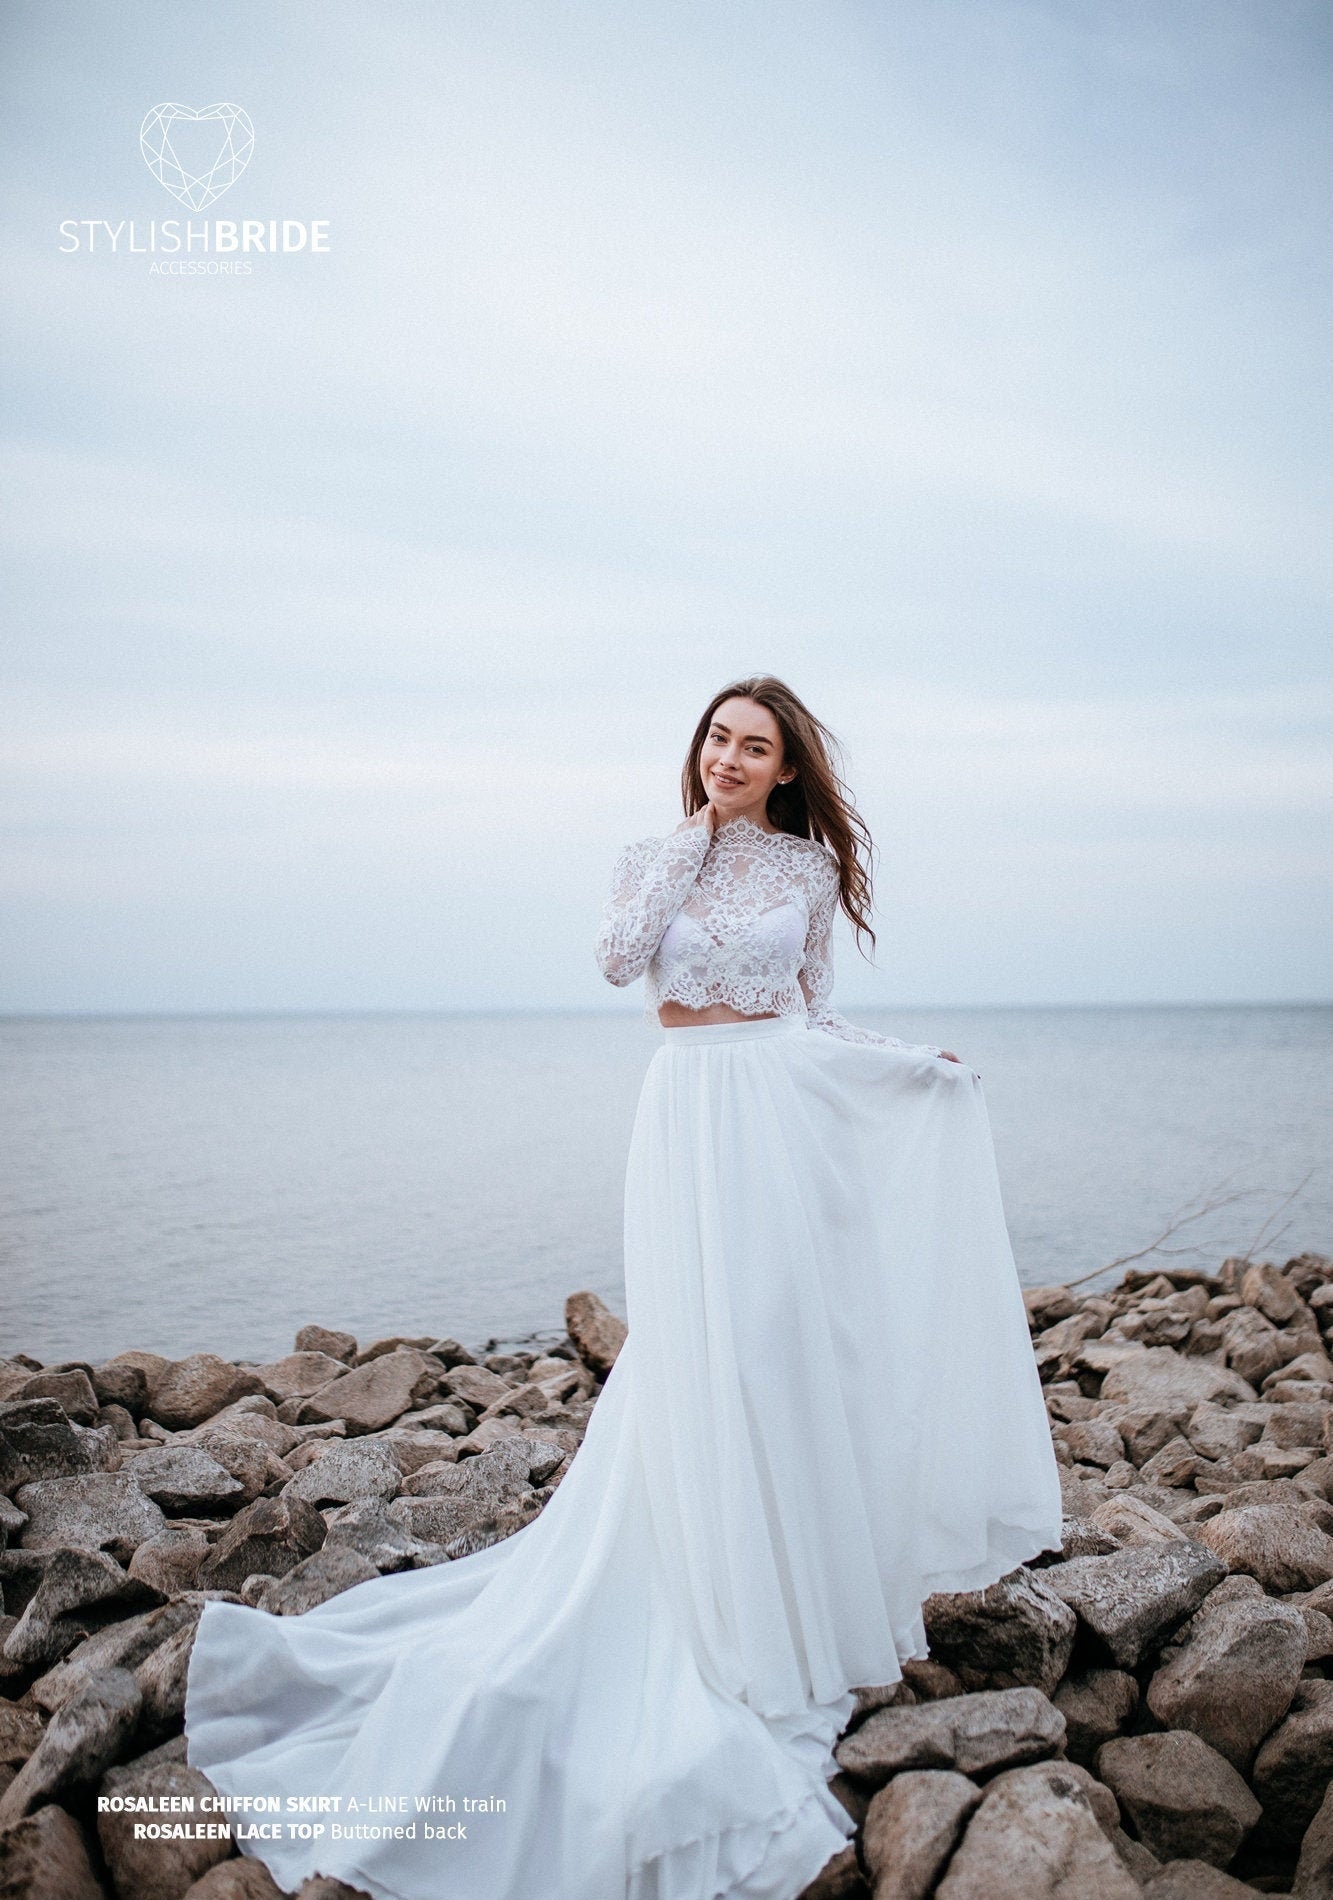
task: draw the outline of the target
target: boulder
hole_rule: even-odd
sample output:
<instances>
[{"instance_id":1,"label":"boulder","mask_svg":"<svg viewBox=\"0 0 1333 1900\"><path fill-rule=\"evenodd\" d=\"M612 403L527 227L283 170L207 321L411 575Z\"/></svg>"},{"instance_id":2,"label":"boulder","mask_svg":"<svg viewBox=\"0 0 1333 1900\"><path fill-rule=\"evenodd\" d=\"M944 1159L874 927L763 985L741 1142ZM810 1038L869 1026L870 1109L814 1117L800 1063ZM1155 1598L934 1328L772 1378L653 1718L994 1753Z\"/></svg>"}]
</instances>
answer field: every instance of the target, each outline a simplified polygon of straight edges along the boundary
<instances>
[{"instance_id":1,"label":"boulder","mask_svg":"<svg viewBox=\"0 0 1333 1900\"><path fill-rule=\"evenodd\" d=\"M1125 1446L1120 1431L1108 1420L1101 1417L1068 1423L1060 1428L1057 1442L1062 1443L1076 1463L1086 1463L1106 1468L1125 1458Z\"/></svg>"},{"instance_id":2,"label":"boulder","mask_svg":"<svg viewBox=\"0 0 1333 1900\"><path fill-rule=\"evenodd\" d=\"M326 1545L311 1557L306 1557L283 1577L278 1577L266 1584L256 1597L256 1607L275 1616L299 1616L360 1583L368 1583L381 1574L369 1558L345 1545Z\"/></svg>"},{"instance_id":3,"label":"boulder","mask_svg":"<svg viewBox=\"0 0 1333 1900\"><path fill-rule=\"evenodd\" d=\"M1227 1363L1242 1377L1254 1385L1260 1384L1265 1376L1284 1364L1290 1355L1284 1348L1286 1343L1280 1331L1254 1308L1243 1306L1223 1317L1222 1327Z\"/></svg>"},{"instance_id":4,"label":"boulder","mask_svg":"<svg viewBox=\"0 0 1333 1900\"><path fill-rule=\"evenodd\" d=\"M262 1384L253 1372L239 1367L206 1351L169 1364L166 1370L150 1381L150 1412L155 1421L172 1430L185 1430L199 1425L245 1394L261 1392Z\"/></svg>"},{"instance_id":5,"label":"boulder","mask_svg":"<svg viewBox=\"0 0 1333 1900\"><path fill-rule=\"evenodd\" d=\"M1093 1511L1092 1521L1110 1533L1121 1547L1129 1547L1170 1543L1183 1538L1185 1534L1174 1521L1131 1492L1124 1492L1099 1506Z\"/></svg>"},{"instance_id":6,"label":"boulder","mask_svg":"<svg viewBox=\"0 0 1333 1900\"><path fill-rule=\"evenodd\" d=\"M482 1366L466 1365L450 1369L443 1380L443 1390L470 1406L479 1414L501 1401L512 1397L518 1389L506 1379Z\"/></svg>"},{"instance_id":7,"label":"boulder","mask_svg":"<svg viewBox=\"0 0 1333 1900\"><path fill-rule=\"evenodd\" d=\"M1240 1299L1248 1306L1256 1309L1275 1325L1284 1326L1294 1319L1309 1316L1309 1309L1292 1284L1276 1266L1270 1263L1257 1263L1245 1268L1238 1289Z\"/></svg>"},{"instance_id":8,"label":"boulder","mask_svg":"<svg viewBox=\"0 0 1333 1900\"><path fill-rule=\"evenodd\" d=\"M1214 1553L1191 1541L1124 1548L1104 1557L1083 1557L1052 1567L1043 1574L1051 1589L1069 1605L1105 1655L1119 1668L1132 1669L1176 1627L1226 1574L1226 1566Z\"/></svg>"},{"instance_id":9,"label":"boulder","mask_svg":"<svg viewBox=\"0 0 1333 1900\"><path fill-rule=\"evenodd\" d=\"M1149 1876L1140 1890L1144 1900L1253 1900L1256 1889L1199 1859L1181 1859L1170 1862Z\"/></svg>"},{"instance_id":10,"label":"boulder","mask_svg":"<svg viewBox=\"0 0 1333 1900\"><path fill-rule=\"evenodd\" d=\"M114 1667L96 1674L52 1716L39 1744L0 1799L0 1832L64 1788L96 1779L122 1751L137 1724L142 1702L141 1692L130 1673Z\"/></svg>"},{"instance_id":11,"label":"boulder","mask_svg":"<svg viewBox=\"0 0 1333 1900\"><path fill-rule=\"evenodd\" d=\"M1261 1815L1261 1806L1231 1763L1190 1730L1171 1730L1167 1732L1118 1737L1104 1744L1096 1756L1096 1776L1109 1786L1132 1821L1139 1839L1161 1860L1196 1858L1225 1869Z\"/></svg>"},{"instance_id":12,"label":"boulder","mask_svg":"<svg viewBox=\"0 0 1333 1900\"><path fill-rule=\"evenodd\" d=\"M1114 1361L1105 1374L1100 1392L1103 1400L1114 1399L1132 1407L1167 1410L1224 1397L1252 1401L1257 1397L1252 1386L1234 1371L1198 1358L1183 1355L1170 1347L1133 1347Z\"/></svg>"},{"instance_id":13,"label":"boulder","mask_svg":"<svg viewBox=\"0 0 1333 1900\"><path fill-rule=\"evenodd\" d=\"M149 1390L148 1372L144 1367L127 1359L113 1359L91 1369L90 1379L95 1395L102 1406L119 1405L133 1417L137 1418L147 1410ZM161 1358L157 1367L158 1372L165 1370L170 1361Z\"/></svg>"},{"instance_id":14,"label":"boulder","mask_svg":"<svg viewBox=\"0 0 1333 1900\"><path fill-rule=\"evenodd\" d=\"M1195 1535L1199 1543L1208 1546L1232 1570L1242 1570L1257 1578L1266 1590L1279 1594L1310 1589L1333 1577L1333 1538L1315 1526L1296 1503L1246 1505L1225 1509L1196 1528Z\"/></svg>"},{"instance_id":15,"label":"boulder","mask_svg":"<svg viewBox=\"0 0 1333 1900\"><path fill-rule=\"evenodd\" d=\"M1182 1489L1192 1484L1205 1462L1188 1439L1182 1436L1171 1440L1143 1464L1140 1473L1141 1482L1177 1489Z\"/></svg>"},{"instance_id":16,"label":"boulder","mask_svg":"<svg viewBox=\"0 0 1333 1900\"><path fill-rule=\"evenodd\" d=\"M1333 1415L1333 1406L1326 1403L1289 1402L1276 1404L1265 1425L1260 1442L1286 1449L1303 1448L1322 1449L1329 1420Z\"/></svg>"},{"instance_id":17,"label":"boulder","mask_svg":"<svg viewBox=\"0 0 1333 1900\"><path fill-rule=\"evenodd\" d=\"M1333 1782L1303 1836L1298 1864L1292 1887L1292 1900L1330 1900L1333 1895Z\"/></svg>"},{"instance_id":18,"label":"boulder","mask_svg":"<svg viewBox=\"0 0 1333 1900\"><path fill-rule=\"evenodd\" d=\"M244 1502L243 1487L212 1454L199 1445L172 1444L135 1455L128 1473L145 1495L169 1513L209 1512L229 1509Z\"/></svg>"},{"instance_id":19,"label":"boulder","mask_svg":"<svg viewBox=\"0 0 1333 1900\"><path fill-rule=\"evenodd\" d=\"M20 1536L21 1548L37 1550L67 1546L106 1551L120 1563L127 1563L139 1545L164 1530L166 1521L161 1509L143 1494L131 1475L122 1472L104 1473L43 1479L23 1484L15 1494L15 1502L29 1519Z\"/></svg>"},{"instance_id":20,"label":"boulder","mask_svg":"<svg viewBox=\"0 0 1333 1900\"><path fill-rule=\"evenodd\" d=\"M208 1537L200 1527L169 1524L160 1534L138 1546L129 1565L129 1576L159 1591L167 1597L194 1587L200 1568L210 1549Z\"/></svg>"},{"instance_id":21,"label":"boulder","mask_svg":"<svg viewBox=\"0 0 1333 1900\"><path fill-rule=\"evenodd\" d=\"M308 1325L298 1331L294 1340L294 1351L298 1353L317 1352L349 1365L357 1354L358 1346L356 1338L352 1334L315 1325Z\"/></svg>"},{"instance_id":22,"label":"boulder","mask_svg":"<svg viewBox=\"0 0 1333 1900\"><path fill-rule=\"evenodd\" d=\"M1064 1740L1064 1719L1040 1690L1028 1686L1003 1690L983 1691L918 1705L882 1709L870 1715L858 1729L838 1742L833 1752L839 1766L864 1781L879 1784L908 1768L950 1768L969 1775L1023 1763L1060 1751Z\"/></svg>"},{"instance_id":23,"label":"boulder","mask_svg":"<svg viewBox=\"0 0 1333 1900\"><path fill-rule=\"evenodd\" d=\"M1256 1442L1262 1435L1266 1421L1266 1407L1227 1408L1210 1402L1202 1402L1193 1409L1185 1429L1185 1435L1193 1447L1202 1457L1212 1460L1234 1457Z\"/></svg>"},{"instance_id":24,"label":"boulder","mask_svg":"<svg viewBox=\"0 0 1333 1900\"><path fill-rule=\"evenodd\" d=\"M319 1513L301 1498L260 1498L238 1513L200 1567L199 1583L206 1588L239 1589L249 1575L260 1573L280 1577L322 1546L327 1529Z\"/></svg>"},{"instance_id":25,"label":"boulder","mask_svg":"<svg viewBox=\"0 0 1333 1900\"><path fill-rule=\"evenodd\" d=\"M1251 1773L1252 1785L1264 1808L1265 1830L1292 1848L1299 1843L1316 1815L1333 1775L1333 1681L1309 1677L1299 1684L1287 1714L1261 1745Z\"/></svg>"},{"instance_id":26,"label":"boulder","mask_svg":"<svg viewBox=\"0 0 1333 1900\"><path fill-rule=\"evenodd\" d=\"M20 1767L34 1751L42 1739L44 1725L40 1715L35 1709L20 1707L6 1700L0 1700L0 1767Z\"/></svg>"},{"instance_id":27,"label":"boulder","mask_svg":"<svg viewBox=\"0 0 1333 1900\"><path fill-rule=\"evenodd\" d=\"M312 1505L355 1502L375 1497L387 1502L396 1495L402 1482L400 1468L390 1449L380 1442L367 1437L343 1442L331 1441L319 1457L303 1467L283 1487L282 1496L300 1498Z\"/></svg>"},{"instance_id":28,"label":"boulder","mask_svg":"<svg viewBox=\"0 0 1333 1900\"><path fill-rule=\"evenodd\" d=\"M79 1825L64 1808L49 1803L0 1834L0 1894L7 1900L106 1900L104 1888L94 1872L87 1845Z\"/></svg>"},{"instance_id":29,"label":"boulder","mask_svg":"<svg viewBox=\"0 0 1333 1900\"><path fill-rule=\"evenodd\" d=\"M135 1839L136 1823L146 1818L142 1809L102 1810L97 1817L98 1834L119 1900L181 1900L207 1869L235 1853L225 1815L200 1810L201 1799L214 1793L212 1785L201 1772L180 1761L134 1762L107 1772L98 1793L109 1798L193 1799L194 1811L159 1811L161 1821L170 1826L175 1819L199 1829L218 1830L215 1838L189 1839Z\"/></svg>"},{"instance_id":30,"label":"boulder","mask_svg":"<svg viewBox=\"0 0 1333 1900\"><path fill-rule=\"evenodd\" d=\"M56 1627L70 1613L122 1594L131 1581L122 1567L102 1552L76 1548L52 1550L42 1569L41 1579L17 1623L4 1639L3 1654L11 1662L31 1664L55 1661L71 1647L71 1634Z\"/></svg>"},{"instance_id":31,"label":"boulder","mask_svg":"<svg viewBox=\"0 0 1333 1900\"><path fill-rule=\"evenodd\" d=\"M1306 1660L1307 1629L1299 1608L1258 1595L1214 1602L1210 1596L1193 1616L1149 1683L1145 1700L1165 1729L1190 1729L1245 1775L1263 1738L1284 1715L1294 1695Z\"/></svg>"},{"instance_id":32,"label":"boulder","mask_svg":"<svg viewBox=\"0 0 1333 1900\"><path fill-rule=\"evenodd\" d=\"M100 1402L87 1373L81 1369L64 1371L44 1371L27 1378L12 1396L17 1401L49 1397L55 1400L70 1420L85 1426L95 1424L100 1406Z\"/></svg>"},{"instance_id":33,"label":"boulder","mask_svg":"<svg viewBox=\"0 0 1333 1900\"><path fill-rule=\"evenodd\" d=\"M986 1786L983 1798L936 1891L940 1900L1000 1900L1000 1896L1022 1896L1022 1900L1139 1900L1139 1887L1111 1844L1094 1808L1089 1779L1079 1768L1053 1761L1008 1770L995 1776Z\"/></svg>"},{"instance_id":34,"label":"boulder","mask_svg":"<svg viewBox=\"0 0 1333 1900\"><path fill-rule=\"evenodd\" d=\"M416 1406L427 1404L440 1388L441 1366L421 1351L409 1348L384 1354L340 1375L301 1403L301 1422L343 1421L350 1436L379 1431Z\"/></svg>"},{"instance_id":35,"label":"boulder","mask_svg":"<svg viewBox=\"0 0 1333 1900\"><path fill-rule=\"evenodd\" d=\"M31 1693L35 1706L50 1711L57 1711L85 1689L102 1672L117 1668L133 1674L154 1650L184 1627L195 1627L204 1598L197 1594L177 1599L157 1609L111 1624L93 1634L73 1654L33 1682Z\"/></svg>"},{"instance_id":36,"label":"boulder","mask_svg":"<svg viewBox=\"0 0 1333 1900\"><path fill-rule=\"evenodd\" d=\"M583 1290L568 1296L565 1303L565 1323L569 1337L581 1359L600 1376L609 1373L627 1336L627 1324L610 1310L595 1292Z\"/></svg>"},{"instance_id":37,"label":"boulder","mask_svg":"<svg viewBox=\"0 0 1333 1900\"><path fill-rule=\"evenodd\" d=\"M9 1494L31 1483L106 1470L109 1454L100 1434L81 1431L71 1424L55 1398L40 1397L0 1403L0 1491Z\"/></svg>"},{"instance_id":38,"label":"boulder","mask_svg":"<svg viewBox=\"0 0 1333 1900\"><path fill-rule=\"evenodd\" d=\"M1025 1288L1022 1296L1030 1327L1035 1332L1040 1332L1077 1311L1075 1298L1067 1286L1057 1284L1045 1287Z\"/></svg>"},{"instance_id":39,"label":"boulder","mask_svg":"<svg viewBox=\"0 0 1333 1900\"><path fill-rule=\"evenodd\" d=\"M1031 1684L1051 1695L1068 1665L1076 1628L1076 1616L1037 1574L1020 1566L984 1590L932 1595L923 1603L922 1612L932 1657L951 1667L966 1680L969 1671L988 1678L985 1687L1002 1688Z\"/></svg>"},{"instance_id":40,"label":"boulder","mask_svg":"<svg viewBox=\"0 0 1333 1900\"><path fill-rule=\"evenodd\" d=\"M283 1890L279 1888L264 1864L251 1856L238 1857L217 1863L189 1888L183 1900L287 1900Z\"/></svg>"},{"instance_id":41,"label":"boulder","mask_svg":"<svg viewBox=\"0 0 1333 1900\"><path fill-rule=\"evenodd\" d=\"M1139 1686L1133 1675L1121 1670L1092 1668L1065 1678L1054 1693L1053 1704L1066 1721L1066 1745L1068 1758L1085 1767L1090 1767L1101 1745L1124 1731L1139 1706Z\"/></svg>"},{"instance_id":42,"label":"boulder","mask_svg":"<svg viewBox=\"0 0 1333 1900\"><path fill-rule=\"evenodd\" d=\"M895 1777L873 1797L863 1823L862 1855L877 1889L895 1900L927 1900L969 1817L982 1799L976 1783L951 1770L909 1770Z\"/></svg>"},{"instance_id":43,"label":"boulder","mask_svg":"<svg viewBox=\"0 0 1333 1900\"><path fill-rule=\"evenodd\" d=\"M371 1499L348 1506L333 1519L328 1528L325 1547L351 1550L367 1558L382 1575L417 1567L428 1567L447 1560L442 1548L429 1540L420 1538L390 1517L383 1501Z\"/></svg>"},{"instance_id":44,"label":"boulder","mask_svg":"<svg viewBox=\"0 0 1333 1900\"><path fill-rule=\"evenodd\" d=\"M142 1722L146 1729L159 1732L171 1730L183 1722L189 1660L198 1626L197 1616L177 1628L143 1658L134 1670L134 1678L142 1697Z\"/></svg>"},{"instance_id":45,"label":"boulder","mask_svg":"<svg viewBox=\"0 0 1333 1900\"><path fill-rule=\"evenodd\" d=\"M296 1397L309 1397L336 1378L345 1375L349 1369L347 1364L339 1358L317 1350L295 1352L277 1361L259 1365L252 1369L261 1382L264 1393L277 1404Z\"/></svg>"},{"instance_id":46,"label":"boulder","mask_svg":"<svg viewBox=\"0 0 1333 1900\"><path fill-rule=\"evenodd\" d=\"M192 1436L194 1445L209 1456L241 1489L232 1503L239 1505L248 1504L264 1493L269 1486L285 1482L291 1475L291 1470L271 1444L266 1434L242 1428L240 1420L229 1417L227 1422L211 1421ZM289 1434L291 1429L276 1420L257 1419L256 1426L272 1427Z\"/></svg>"},{"instance_id":47,"label":"boulder","mask_svg":"<svg viewBox=\"0 0 1333 1900\"><path fill-rule=\"evenodd\" d=\"M1137 1466L1141 1466L1166 1444L1184 1432L1190 1408L1185 1405L1170 1406L1126 1406L1120 1410L1116 1423L1128 1458Z\"/></svg>"}]
</instances>

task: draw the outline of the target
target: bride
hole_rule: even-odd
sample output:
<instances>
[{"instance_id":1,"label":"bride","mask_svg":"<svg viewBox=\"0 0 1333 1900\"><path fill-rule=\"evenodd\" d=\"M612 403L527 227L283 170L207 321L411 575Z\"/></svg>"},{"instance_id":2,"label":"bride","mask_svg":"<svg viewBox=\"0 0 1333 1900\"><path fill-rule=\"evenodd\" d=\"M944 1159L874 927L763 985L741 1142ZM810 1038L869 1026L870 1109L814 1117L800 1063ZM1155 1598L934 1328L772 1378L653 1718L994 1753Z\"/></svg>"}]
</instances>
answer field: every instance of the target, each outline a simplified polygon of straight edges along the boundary
<instances>
[{"instance_id":1,"label":"bride","mask_svg":"<svg viewBox=\"0 0 1333 1900\"><path fill-rule=\"evenodd\" d=\"M980 1077L953 1053L855 1028L830 1008L832 925L839 910L870 939L869 837L835 769L831 735L783 682L759 676L717 693L696 728L683 769L683 822L622 852L596 945L602 973L618 986L646 973L648 1006L664 1026L635 1118L626 1177L624 1255L628 1334L565 1476L538 1517L499 1542L448 1564L372 1579L296 1618L213 1600L205 1606L189 1667L187 1756L226 1796L324 1798L323 1832L243 1843L290 1889L317 1872L390 1900L793 1900L855 1831L829 1784L831 1748L852 1712L856 1686L893 1683L927 1648L921 1605L930 1592L979 1589L1061 1539L1060 1486L1002 1206ZM365 1804L406 1797L388 1819Z\"/></svg>"}]
</instances>

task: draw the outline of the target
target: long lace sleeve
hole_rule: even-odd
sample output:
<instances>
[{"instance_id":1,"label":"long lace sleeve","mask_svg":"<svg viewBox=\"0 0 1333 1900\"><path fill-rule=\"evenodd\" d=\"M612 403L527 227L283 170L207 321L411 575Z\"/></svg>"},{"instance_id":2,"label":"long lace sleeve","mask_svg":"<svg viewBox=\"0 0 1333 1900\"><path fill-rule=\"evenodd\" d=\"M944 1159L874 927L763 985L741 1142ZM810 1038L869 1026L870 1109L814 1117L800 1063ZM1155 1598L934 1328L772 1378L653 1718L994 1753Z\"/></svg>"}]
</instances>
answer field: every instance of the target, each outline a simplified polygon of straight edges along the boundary
<instances>
[{"instance_id":1,"label":"long lace sleeve","mask_svg":"<svg viewBox=\"0 0 1333 1900\"><path fill-rule=\"evenodd\" d=\"M613 869L611 894L603 912L596 941L596 958L603 975L613 984L623 988L645 971L669 923L677 915L705 859L711 836L708 826L700 825L670 833L665 839L648 839L624 848Z\"/></svg>"},{"instance_id":2,"label":"long lace sleeve","mask_svg":"<svg viewBox=\"0 0 1333 1900\"><path fill-rule=\"evenodd\" d=\"M805 995L809 1025L848 1042L886 1046L914 1054L942 1057L942 1050L932 1045L913 1044L852 1024L830 1007L829 1000L833 985L832 928L838 901L837 875L830 865L831 875L821 879L822 889L811 911L804 961L799 973L800 988Z\"/></svg>"}]
</instances>

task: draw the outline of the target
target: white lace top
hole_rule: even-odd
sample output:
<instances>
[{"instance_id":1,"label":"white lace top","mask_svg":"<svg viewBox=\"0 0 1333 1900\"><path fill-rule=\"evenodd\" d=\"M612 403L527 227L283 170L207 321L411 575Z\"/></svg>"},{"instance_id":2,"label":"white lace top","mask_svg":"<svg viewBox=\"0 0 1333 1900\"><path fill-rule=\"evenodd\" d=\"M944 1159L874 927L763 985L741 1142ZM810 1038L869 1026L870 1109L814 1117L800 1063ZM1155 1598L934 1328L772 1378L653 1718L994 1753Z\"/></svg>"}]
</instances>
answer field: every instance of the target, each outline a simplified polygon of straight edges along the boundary
<instances>
[{"instance_id":1,"label":"white lace top","mask_svg":"<svg viewBox=\"0 0 1333 1900\"><path fill-rule=\"evenodd\" d=\"M940 1056L935 1046L911 1044L852 1025L828 1006L834 979L830 939L840 891L836 861L821 843L782 832L770 833L744 818L727 821L711 834L705 824L627 845L616 864L595 947L599 966L609 982L622 987L646 972L646 1011L651 1016L668 999L694 1010L725 1003L744 1015L801 1015L813 1026L845 1040Z\"/></svg>"}]
</instances>

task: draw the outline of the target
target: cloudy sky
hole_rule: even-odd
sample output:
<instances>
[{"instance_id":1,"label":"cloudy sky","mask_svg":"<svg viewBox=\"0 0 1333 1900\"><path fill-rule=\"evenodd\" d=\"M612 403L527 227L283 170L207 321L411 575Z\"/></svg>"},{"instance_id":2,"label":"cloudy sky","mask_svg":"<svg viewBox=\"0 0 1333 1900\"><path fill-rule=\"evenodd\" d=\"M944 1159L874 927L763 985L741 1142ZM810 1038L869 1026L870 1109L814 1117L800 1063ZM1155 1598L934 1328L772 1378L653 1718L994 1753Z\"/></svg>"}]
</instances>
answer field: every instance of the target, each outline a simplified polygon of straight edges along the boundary
<instances>
[{"instance_id":1,"label":"cloudy sky","mask_svg":"<svg viewBox=\"0 0 1333 1900\"><path fill-rule=\"evenodd\" d=\"M596 915L619 844L676 823L679 760L702 703L738 672L776 670L844 737L851 780L879 845L877 969L841 951L843 1003L953 1004L1327 998L1330 752L1330 15L1303 0L670 0L460 0L441 6L20 4L5 9L3 76L7 317L2 1008L14 1011L624 1006L590 961ZM256 258L249 277L162 277L140 256L60 252L60 220L181 216L140 156L138 126L152 106L241 104L256 128L250 169L205 216L329 220L329 255Z\"/></svg>"}]
</instances>

